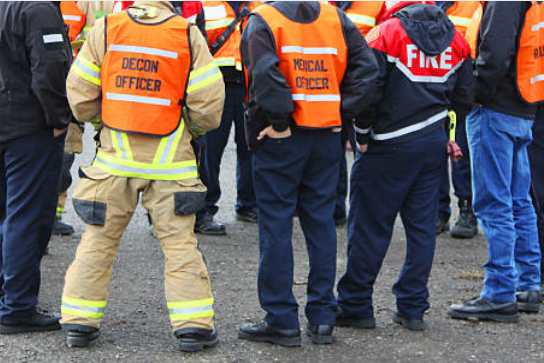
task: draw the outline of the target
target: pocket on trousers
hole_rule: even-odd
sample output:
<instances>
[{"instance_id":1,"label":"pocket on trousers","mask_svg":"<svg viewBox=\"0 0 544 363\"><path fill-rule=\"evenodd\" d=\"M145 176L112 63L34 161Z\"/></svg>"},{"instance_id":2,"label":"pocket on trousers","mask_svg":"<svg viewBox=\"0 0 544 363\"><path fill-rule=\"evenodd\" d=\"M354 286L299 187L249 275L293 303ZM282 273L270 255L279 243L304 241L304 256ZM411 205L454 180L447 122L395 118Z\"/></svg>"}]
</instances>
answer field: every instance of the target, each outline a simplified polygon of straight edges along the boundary
<instances>
[{"instance_id":1,"label":"pocket on trousers","mask_svg":"<svg viewBox=\"0 0 544 363\"><path fill-rule=\"evenodd\" d=\"M97 168L92 167L80 167L79 174L80 179L73 193L73 205L75 210L78 215L86 224L100 226L104 226L106 217L108 195L111 183L111 175Z\"/></svg>"},{"instance_id":2,"label":"pocket on trousers","mask_svg":"<svg viewBox=\"0 0 544 363\"><path fill-rule=\"evenodd\" d=\"M174 192L174 214L180 216L188 216L196 213L204 208L207 192L207 190L203 184L198 180L177 181L178 190Z\"/></svg>"}]
</instances>

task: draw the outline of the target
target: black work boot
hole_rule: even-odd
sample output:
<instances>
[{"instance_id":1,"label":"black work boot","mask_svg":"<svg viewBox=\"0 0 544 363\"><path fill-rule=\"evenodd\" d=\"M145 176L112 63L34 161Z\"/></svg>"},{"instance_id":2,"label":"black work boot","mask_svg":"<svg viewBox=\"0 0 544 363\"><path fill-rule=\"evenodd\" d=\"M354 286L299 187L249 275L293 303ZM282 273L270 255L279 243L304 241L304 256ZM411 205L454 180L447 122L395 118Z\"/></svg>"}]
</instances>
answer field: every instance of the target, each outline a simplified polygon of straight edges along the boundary
<instances>
[{"instance_id":1,"label":"black work boot","mask_svg":"<svg viewBox=\"0 0 544 363\"><path fill-rule=\"evenodd\" d=\"M442 233L442 232L446 232L450 230L449 217L444 215L440 215L439 213L436 224L436 234L438 235Z\"/></svg>"},{"instance_id":2,"label":"black work boot","mask_svg":"<svg viewBox=\"0 0 544 363\"><path fill-rule=\"evenodd\" d=\"M55 235L59 235L64 236L73 235L75 231L74 232L74 228L70 225L66 223L62 222L61 217L56 217L55 220L52 232Z\"/></svg>"},{"instance_id":3,"label":"black work boot","mask_svg":"<svg viewBox=\"0 0 544 363\"><path fill-rule=\"evenodd\" d=\"M236 220L239 221L256 224L258 223L258 214L255 208L250 208L252 209L243 209L239 211L236 212Z\"/></svg>"},{"instance_id":4,"label":"black work boot","mask_svg":"<svg viewBox=\"0 0 544 363\"><path fill-rule=\"evenodd\" d=\"M187 352L193 352L200 351L206 348L215 346L219 341L218 334L216 330L211 330L192 327L178 329L174 334L178 340L179 344L179 350Z\"/></svg>"},{"instance_id":5,"label":"black work boot","mask_svg":"<svg viewBox=\"0 0 544 363\"><path fill-rule=\"evenodd\" d=\"M460 210L459 218L455 225L452 229L450 233L451 237L460 239L464 239L471 238L478 234L478 224L477 219L473 211L471 201L467 199L460 199L458 203Z\"/></svg>"},{"instance_id":6,"label":"black work boot","mask_svg":"<svg viewBox=\"0 0 544 363\"><path fill-rule=\"evenodd\" d=\"M374 317L364 318L359 318L351 316L344 311L340 306L337 313L335 325L345 327L350 327L358 329L374 329L376 326L376 322Z\"/></svg>"},{"instance_id":7,"label":"black work boot","mask_svg":"<svg viewBox=\"0 0 544 363\"><path fill-rule=\"evenodd\" d=\"M292 347L301 346L301 339L300 330L292 329L294 330L289 330L273 328L264 321L247 324L241 326L238 331L238 338L258 342L267 342L287 347Z\"/></svg>"},{"instance_id":8,"label":"black work boot","mask_svg":"<svg viewBox=\"0 0 544 363\"><path fill-rule=\"evenodd\" d=\"M332 334L334 329L334 325L316 325L308 323L306 332L307 336L311 338L312 343L317 345L324 344L332 344L333 340Z\"/></svg>"},{"instance_id":9,"label":"black work boot","mask_svg":"<svg viewBox=\"0 0 544 363\"><path fill-rule=\"evenodd\" d=\"M517 323L519 320L518 306L516 302L500 303L495 303L480 297L476 297L463 303L464 304L451 305L448 314L450 317L458 319L469 319L473 318L483 320L490 320L503 323Z\"/></svg>"},{"instance_id":10,"label":"black work boot","mask_svg":"<svg viewBox=\"0 0 544 363\"><path fill-rule=\"evenodd\" d=\"M221 235L226 235L226 229L225 225L214 221L212 213L206 213L201 217L197 217L194 229L196 233L201 233L201 234L218 236Z\"/></svg>"},{"instance_id":11,"label":"black work boot","mask_svg":"<svg viewBox=\"0 0 544 363\"><path fill-rule=\"evenodd\" d=\"M11 334L31 332L53 331L62 329L59 323L60 318L60 314L50 313L38 309L28 317L18 319L16 322L0 322L0 334Z\"/></svg>"},{"instance_id":12,"label":"black work boot","mask_svg":"<svg viewBox=\"0 0 544 363\"><path fill-rule=\"evenodd\" d=\"M520 291L516 293L517 304L519 312L534 313L538 313L540 306L540 291Z\"/></svg>"},{"instance_id":13,"label":"black work boot","mask_svg":"<svg viewBox=\"0 0 544 363\"><path fill-rule=\"evenodd\" d=\"M393 322L398 324L409 330L414 331L422 331L426 329L426 325L423 318L413 318L405 316L400 313L396 311L393 311L392 318Z\"/></svg>"},{"instance_id":14,"label":"black work boot","mask_svg":"<svg viewBox=\"0 0 544 363\"><path fill-rule=\"evenodd\" d=\"M91 342L97 339L99 335L99 331L97 328L89 326L77 324L66 324L61 327L66 331L66 342L68 347L73 348L81 348L89 346Z\"/></svg>"}]
</instances>

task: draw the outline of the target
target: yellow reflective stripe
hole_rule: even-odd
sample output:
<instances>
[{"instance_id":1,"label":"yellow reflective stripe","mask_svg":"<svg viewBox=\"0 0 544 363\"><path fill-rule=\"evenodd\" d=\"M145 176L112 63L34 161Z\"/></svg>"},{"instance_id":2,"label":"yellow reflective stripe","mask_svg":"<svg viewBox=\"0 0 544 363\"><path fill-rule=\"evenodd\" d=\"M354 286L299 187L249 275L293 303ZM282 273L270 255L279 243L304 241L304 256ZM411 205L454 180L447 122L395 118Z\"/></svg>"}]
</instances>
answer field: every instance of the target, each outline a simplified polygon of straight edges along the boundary
<instances>
[{"instance_id":1,"label":"yellow reflective stripe","mask_svg":"<svg viewBox=\"0 0 544 363\"><path fill-rule=\"evenodd\" d=\"M217 57L219 58L214 58L214 59L216 63L219 67L224 66L234 66L236 62L235 58L233 57Z\"/></svg>"},{"instance_id":2,"label":"yellow reflective stripe","mask_svg":"<svg viewBox=\"0 0 544 363\"><path fill-rule=\"evenodd\" d=\"M86 307L88 307L105 308L107 304L107 301L103 300L87 300L75 298L64 296L62 296L62 302L65 302L74 305L78 305Z\"/></svg>"},{"instance_id":3,"label":"yellow reflective stripe","mask_svg":"<svg viewBox=\"0 0 544 363\"><path fill-rule=\"evenodd\" d=\"M214 316L214 312L215 311L211 310L209 311L196 313L178 314L170 314L170 317L171 321L187 320L194 319L209 317L213 317Z\"/></svg>"},{"instance_id":4,"label":"yellow reflective stripe","mask_svg":"<svg viewBox=\"0 0 544 363\"><path fill-rule=\"evenodd\" d=\"M163 154L165 148L168 141L169 136L162 138L157 149L153 162L153 164L159 164Z\"/></svg>"},{"instance_id":5,"label":"yellow reflective stripe","mask_svg":"<svg viewBox=\"0 0 544 363\"><path fill-rule=\"evenodd\" d=\"M126 158L127 156L128 160L133 160L133 157L127 134L125 133L121 133L123 148L126 153Z\"/></svg>"},{"instance_id":6,"label":"yellow reflective stripe","mask_svg":"<svg viewBox=\"0 0 544 363\"><path fill-rule=\"evenodd\" d=\"M221 79L222 75L220 70L218 66L214 61L206 66L199 69L195 71L190 74L188 82L187 93L191 93L196 91L208 85Z\"/></svg>"},{"instance_id":7,"label":"yellow reflective stripe","mask_svg":"<svg viewBox=\"0 0 544 363\"><path fill-rule=\"evenodd\" d=\"M358 23L366 25L373 27L376 25L376 19L372 17L364 15L349 13L347 13L348 18L354 22L354 23Z\"/></svg>"},{"instance_id":8,"label":"yellow reflective stripe","mask_svg":"<svg viewBox=\"0 0 544 363\"><path fill-rule=\"evenodd\" d=\"M83 57L83 56L79 55L76 59L73 65L74 70L79 77L88 81L100 87L101 83L100 75L101 73L101 68L97 66Z\"/></svg>"},{"instance_id":9,"label":"yellow reflective stripe","mask_svg":"<svg viewBox=\"0 0 544 363\"><path fill-rule=\"evenodd\" d=\"M176 152L184 130L184 124L183 120L182 120L174 137L173 141L171 145L169 145L169 150L166 149L165 151L168 151L168 155L166 161L166 163L172 163Z\"/></svg>"},{"instance_id":10,"label":"yellow reflective stripe","mask_svg":"<svg viewBox=\"0 0 544 363\"><path fill-rule=\"evenodd\" d=\"M122 157L122 153L123 154L119 146L117 135L117 132L113 130L110 130L112 142L112 145L118 157Z\"/></svg>"},{"instance_id":11,"label":"yellow reflective stripe","mask_svg":"<svg viewBox=\"0 0 544 363\"><path fill-rule=\"evenodd\" d=\"M168 136L162 138L160 143L157 149L153 162L155 164L163 164L172 162L180 140L184 130L184 121L182 120L179 125L175 132Z\"/></svg>"},{"instance_id":12,"label":"yellow reflective stripe","mask_svg":"<svg viewBox=\"0 0 544 363\"><path fill-rule=\"evenodd\" d=\"M214 302L214 298L207 298L205 299L195 300L179 302L168 302L167 304L167 308L170 309L176 309L190 307L196 307L200 306L213 305Z\"/></svg>"},{"instance_id":13,"label":"yellow reflective stripe","mask_svg":"<svg viewBox=\"0 0 544 363\"><path fill-rule=\"evenodd\" d=\"M449 17L453 24L459 26L468 27L470 23L471 19L472 18L469 18L454 16L449 15L448 17Z\"/></svg>"},{"instance_id":14,"label":"yellow reflective stripe","mask_svg":"<svg viewBox=\"0 0 544 363\"><path fill-rule=\"evenodd\" d=\"M89 122L95 127L97 127L101 125L102 121L100 116L95 119Z\"/></svg>"},{"instance_id":15,"label":"yellow reflective stripe","mask_svg":"<svg viewBox=\"0 0 544 363\"><path fill-rule=\"evenodd\" d=\"M224 27L228 27L235 19L236 18L226 18L222 19L213 21L206 21L206 30L212 30Z\"/></svg>"},{"instance_id":16,"label":"yellow reflective stripe","mask_svg":"<svg viewBox=\"0 0 544 363\"><path fill-rule=\"evenodd\" d=\"M86 311L74 310L66 308L61 306L61 313L64 315L68 315L76 317L81 317L94 319L98 319L102 317L104 313L97 313Z\"/></svg>"}]
</instances>

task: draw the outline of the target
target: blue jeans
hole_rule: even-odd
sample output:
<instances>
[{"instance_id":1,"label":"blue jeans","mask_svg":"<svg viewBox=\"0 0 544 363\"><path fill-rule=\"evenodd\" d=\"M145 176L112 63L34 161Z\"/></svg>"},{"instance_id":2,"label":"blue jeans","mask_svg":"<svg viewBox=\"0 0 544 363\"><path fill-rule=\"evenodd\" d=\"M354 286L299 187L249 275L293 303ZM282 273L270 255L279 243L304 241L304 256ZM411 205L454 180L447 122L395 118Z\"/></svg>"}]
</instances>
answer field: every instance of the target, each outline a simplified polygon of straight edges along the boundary
<instances>
[{"instance_id":1,"label":"blue jeans","mask_svg":"<svg viewBox=\"0 0 544 363\"><path fill-rule=\"evenodd\" d=\"M496 112L485 107L479 106L474 108L467 118L467 132L471 157L473 188L473 204L475 213L488 240L488 260L485 266L486 276L481 296L488 300L499 303L516 301L515 291L538 291L540 287L540 265L541 255L539 247L536 216L530 195L531 179L527 148L532 141L532 126L534 121Z\"/></svg>"}]
</instances>

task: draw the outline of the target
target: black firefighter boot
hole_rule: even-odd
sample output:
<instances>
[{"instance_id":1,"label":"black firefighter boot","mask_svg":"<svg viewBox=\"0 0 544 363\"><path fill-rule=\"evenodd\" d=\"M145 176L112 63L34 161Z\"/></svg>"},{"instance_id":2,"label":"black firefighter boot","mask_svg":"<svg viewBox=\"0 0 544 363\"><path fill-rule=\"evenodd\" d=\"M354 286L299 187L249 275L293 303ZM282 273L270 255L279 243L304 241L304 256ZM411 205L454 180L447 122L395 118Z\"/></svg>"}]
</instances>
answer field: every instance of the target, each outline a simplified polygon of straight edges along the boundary
<instances>
[{"instance_id":1,"label":"black firefighter boot","mask_svg":"<svg viewBox=\"0 0 544 363\"><path fill-rule=\"evenodd\" d=\"M89 346L90 343L98 338L99 334L99 329L89 326L77 324L66 324L62 325L62 329L66 331L66 342L68 347L73 348L81 348Z\"/></svg>"},{"instance_id":2,"label":"black firefighter boot","mask_svg":"<svg viewBox=\"0 0 544 363\"><path fill-rule=\"evenodd\" d=\"M459 218L455 225L452 229L450 233L451 237L459 239L465 239L475 237L478 233L478 224L476 216L474 214L471 202L471 200L467 199L459 199L458 203L460 210Z\"/></svg>"},{"instance_id":3,"label":"black firefighter boot","mask_svg":"<svg viewBox=\"0 0 544 363\"><path fill-rule=\"evenodd\" d=\"M75 233L74 228L70 225L66 223L62 222L62 221L61 217L56 217L55 220L52 232L55 235L65 236L72 235Z\"/></svg>"}]
</instances>

